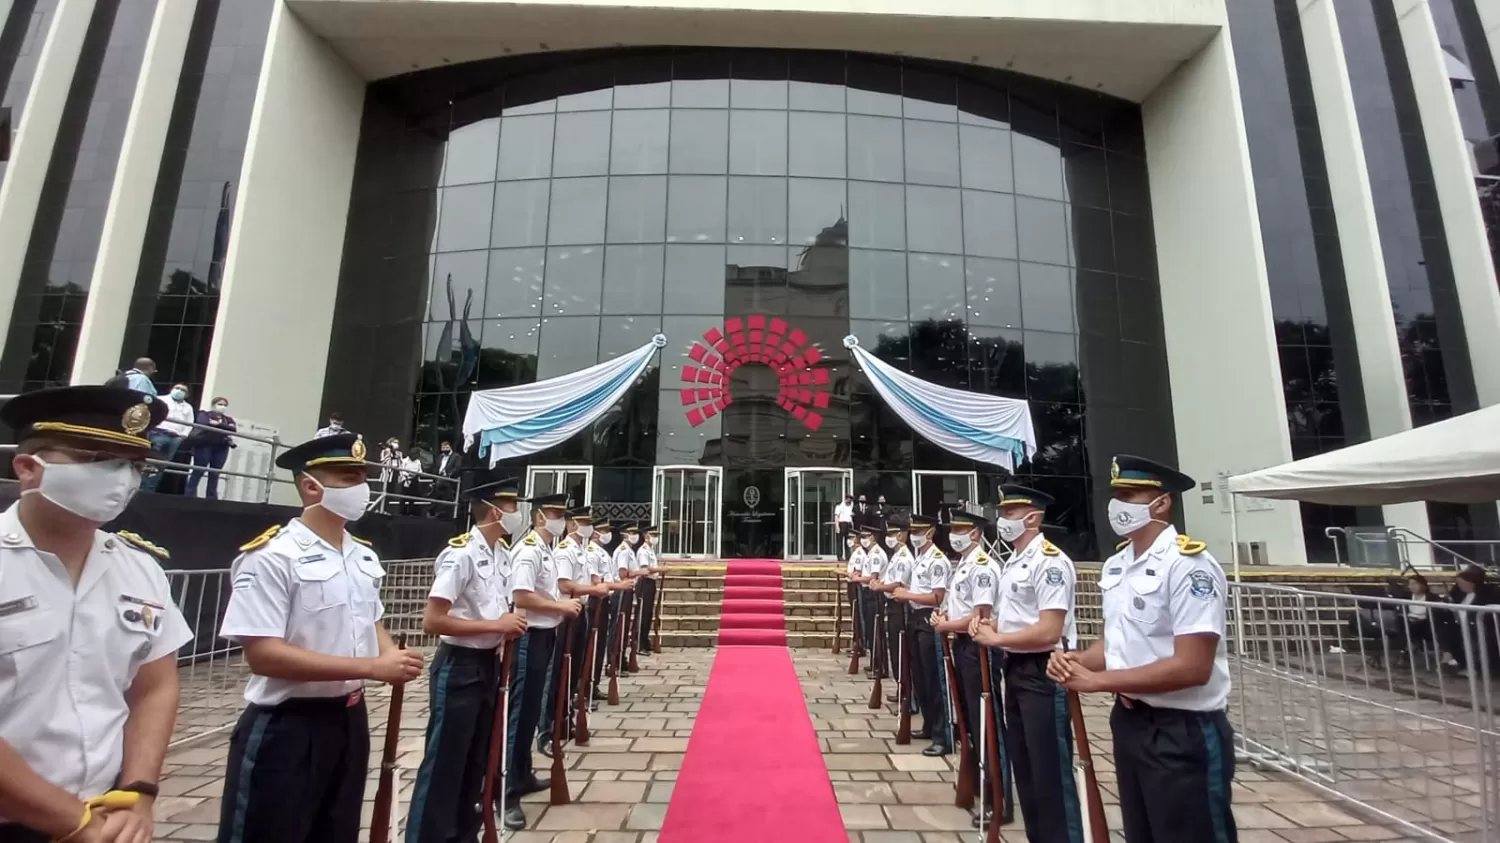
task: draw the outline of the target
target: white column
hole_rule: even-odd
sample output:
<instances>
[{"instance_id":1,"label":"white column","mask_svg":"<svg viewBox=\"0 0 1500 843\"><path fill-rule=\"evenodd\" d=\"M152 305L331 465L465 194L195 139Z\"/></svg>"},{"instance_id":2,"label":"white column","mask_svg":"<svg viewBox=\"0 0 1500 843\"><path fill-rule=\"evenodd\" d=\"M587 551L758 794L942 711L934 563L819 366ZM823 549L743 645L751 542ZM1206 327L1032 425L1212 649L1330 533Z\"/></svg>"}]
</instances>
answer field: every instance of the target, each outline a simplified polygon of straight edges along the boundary
<instances>
[{"instance_id":1,"label":"white column","mask_svg":"<svg viewBox=\"0 0 1500 843\"><path fill-rule=\"evenodd\" d=\"M1477 195L1468 144L1464 137L1452 93L1446 63L1427 0L1394 0L1437 192L1479 402L1482 407L1500 403L1500 292Z\"/></svg>"},{"instance_id":2,"label":"white column","mask_svg":"<svg viewBox=\"0 0 1500 843\"><path fill-rule=\"evenodd\" d=\"M1300 16L1338 232L1371 437L1378 438L1410 429L1411 419L1405 376L1396 335L1385 264L1366 159L1339 28L1335 0L1301 0ZM1425 503L1411 503L1383 507L1384 522L1429 536L1430 532ZM1414 557L1413 563L1423 564L1425 560ZM1359 396L1343 396L1358 401Z\"/></svg>"},{"instance_id":3,"label":"white column","mask_svg":"<svg viewBox=\"0 0 1500 843\"><path fill-rule=\"evenodd\" d=\"M317 427L363 107L365 81L279 1L272 15L236 204L204 394L228 396L242 419L274 427L287 443L311 438Z\"/></svg>"},{"instance_id":4,"label":"white column","mask_svg":"<svg viewBox=\"0 0 1500 843\"><path fill-rule=\"evenodd\" d=\"M23 266L61 118L96 0L60 0L40 54L30 93L18 124L4 181L0 186L0 313L8 314L13 310ZM10 323L9 317L0 320L0 347L4 346Z\"/></svg>"},{"instance_id":5,"label":"white column","mask_svg":"<svg viewBox=\"0 0 1500 843\"><path fill-rule=\"evenodd\" d=\"M127 319L137 279L139 263L182 66L196 7L196 0L160 0L155 12L121 148L120 158L102 229L100 245L84 315L72 375L73 383L101 383L113 374L124 353L134 357L144 353L144 349L122 349Z\"/></svg>"},{"instance_id":6,"label":"white column","mask_svg":"<svg viewBox=\"0 0 1500 843\"><path fill-rule=\"evenodd\" d=\"M1222 472L1235 473L1287 462L1291 451L1272 317L1267 274L1238 84L1228 30L1224 28L1196 55L1173 73L1142 105L1178 452L1181 470L1206 483ZM1273 564L1300 564L1306 561L1299 509L1295 503L1279 502L1239 514L1239 540L1264 542ZM1227 566L1232 561L1230 516L1221 510L1218 495L1196 490L1183 495L1187 530L1213 547Z\"/></svg>"},{"instance_id":7,"label":"white column","mask_svg":"<svg viewBox=\"0 0 1500 843\"><path fill-rule=\"evenodd\" d=\"M0 0L0 28L3 28L7 22L7 18L12 10L14 4L14 0Z\"/></svg>"}]
</instances>

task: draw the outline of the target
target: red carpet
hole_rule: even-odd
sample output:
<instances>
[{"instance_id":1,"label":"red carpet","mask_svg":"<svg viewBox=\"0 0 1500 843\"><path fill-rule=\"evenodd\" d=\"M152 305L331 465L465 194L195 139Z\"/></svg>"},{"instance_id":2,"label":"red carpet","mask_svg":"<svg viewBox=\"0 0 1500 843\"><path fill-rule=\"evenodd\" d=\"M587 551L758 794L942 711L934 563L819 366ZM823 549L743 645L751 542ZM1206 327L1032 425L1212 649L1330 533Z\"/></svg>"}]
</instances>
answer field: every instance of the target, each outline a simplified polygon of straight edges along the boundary
<instances>
[{"instance_id":1,"label":"red carpet","mask_svg":"<svg viewBox=\"0 0 1500 843\"><path fill-rule=\"evenodd\" d=\"M774 563L774 586L765 562L730 562L721 617L720 645L661 832L660 843L760 843L783 840L799 843L845 843L848 838L787 648L781 602L779 566Z\"/></svg>"}]
</instances>

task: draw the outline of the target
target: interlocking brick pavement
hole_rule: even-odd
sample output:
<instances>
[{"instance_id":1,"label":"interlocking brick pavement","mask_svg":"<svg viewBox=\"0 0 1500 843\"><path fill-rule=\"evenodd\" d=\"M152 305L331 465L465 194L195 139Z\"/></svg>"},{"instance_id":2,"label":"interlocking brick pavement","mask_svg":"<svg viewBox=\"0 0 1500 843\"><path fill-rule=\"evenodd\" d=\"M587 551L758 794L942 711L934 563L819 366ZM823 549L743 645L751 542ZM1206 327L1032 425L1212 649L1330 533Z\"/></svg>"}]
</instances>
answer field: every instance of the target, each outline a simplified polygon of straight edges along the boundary
<instances>
[{"instance_id":1,"label":"interlocking brick pavement","mask_svg":"<svg viewBox=\"0 0 1500 843\"><path fill-rule=\"evenodd\" d=\"M621 706L601 705L591 720L591 746L568 748L567 765L572 805L549 807L545 792L524 799L530 827L507 837L513 843L656 843L703 693L715 651L691 648L640 658L641 673L620 678ZM874 713L868 709L869 682L846 674L847 659L819 650L798 649L793 658L851 843L952 843L975 839L967 813L951 805L954 756L931 760L920 755L926 741L894 746L895 717L890 707ZM1351 804L1287 778L1240 767L1233 791L1241 843L1332 843L1336 841L1398 841L1412 839L1409 832L1372 821ZM217 709L217 732L204 706L179 731L179 736L202 735L169 751L157 809L159 841L212 841L216 831L230 727L239 712L232 693ZM425 677L408 687L401 730L397 811L401 828L422 752L428 697ZM1119 815L1108 733L1106 700L1090 699L1086 715L1110 827L1118 829ZM388 688L371 690L372 754L365 806L366 824L371 813L389 696ZM1459 840L1480 839L1457 824L1438 830ZM1002 838L1013 843L1026 839L1019 823L1003 830ZM206 695L192 678L183 692L186 698ZM538 774L547 775L552 761L536 756Z\"/></svg>"}]
</instances>

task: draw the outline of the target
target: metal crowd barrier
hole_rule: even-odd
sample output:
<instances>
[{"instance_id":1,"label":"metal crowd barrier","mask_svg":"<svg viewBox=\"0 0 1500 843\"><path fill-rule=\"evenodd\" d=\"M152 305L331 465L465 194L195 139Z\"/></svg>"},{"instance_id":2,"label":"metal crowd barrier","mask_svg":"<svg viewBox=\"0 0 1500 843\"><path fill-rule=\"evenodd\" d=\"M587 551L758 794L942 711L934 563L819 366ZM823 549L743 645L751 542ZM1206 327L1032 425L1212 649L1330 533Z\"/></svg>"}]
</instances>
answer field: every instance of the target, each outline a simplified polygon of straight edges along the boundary
<instances>
[{"instance_id":1,"label":"metal crowd barrier","mask_svg":"<svg viewBox=\"0 0 1500 843\"><path fill-rule=\"evenodd\" d=\"M1232 604L1243 617L1243 640L1235 640L1237 623L1229 623L1233 689L1229 711L1242 764L1288 774L1429 838L1440 840L1500 840L1500 731L1496 716L1500 692L1495 680L1500 657L1500 607L1360 596L1271 585L1231 583Z\"/></svg>"},{"instance_id":2,"label":"metal crowd barrier","mask_svg":"<svg viewBox=\"0 0 1500 843\"><path fill-rule=\"evenodd\" d=\"M243 691L249 675L241 649L218 636L231 591L230 570L166 570L173 598L195 636L178 651L181 696L171 747L177 747L232 730L244 704ZM437 639L421 633L421 620L432 578L432 560L384 560L386 575L381 584L381 598L386 610L385 625L392 634L408 632L408 647L435 648Z\"/></svg>"}]
</instances>

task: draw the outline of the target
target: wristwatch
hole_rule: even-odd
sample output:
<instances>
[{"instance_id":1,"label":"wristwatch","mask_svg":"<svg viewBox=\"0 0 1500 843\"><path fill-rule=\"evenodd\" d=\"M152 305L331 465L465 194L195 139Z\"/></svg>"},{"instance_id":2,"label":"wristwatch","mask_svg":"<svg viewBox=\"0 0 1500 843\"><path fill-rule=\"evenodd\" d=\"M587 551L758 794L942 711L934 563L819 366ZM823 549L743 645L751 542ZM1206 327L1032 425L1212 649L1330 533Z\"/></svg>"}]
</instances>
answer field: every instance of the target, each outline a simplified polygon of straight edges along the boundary
<instances>
[{"instance_id":1,"label":"wristwatch","mask_svg":"<svg viewBox=\"0 0 1500 843\"><path fill-rule=\"evenodd\" d=\"M158 784L144 781L134 781L114 788L119 791L137 793L143 796L154 798L159 795L159 788Z\"/></svg>"}]
</instances>

